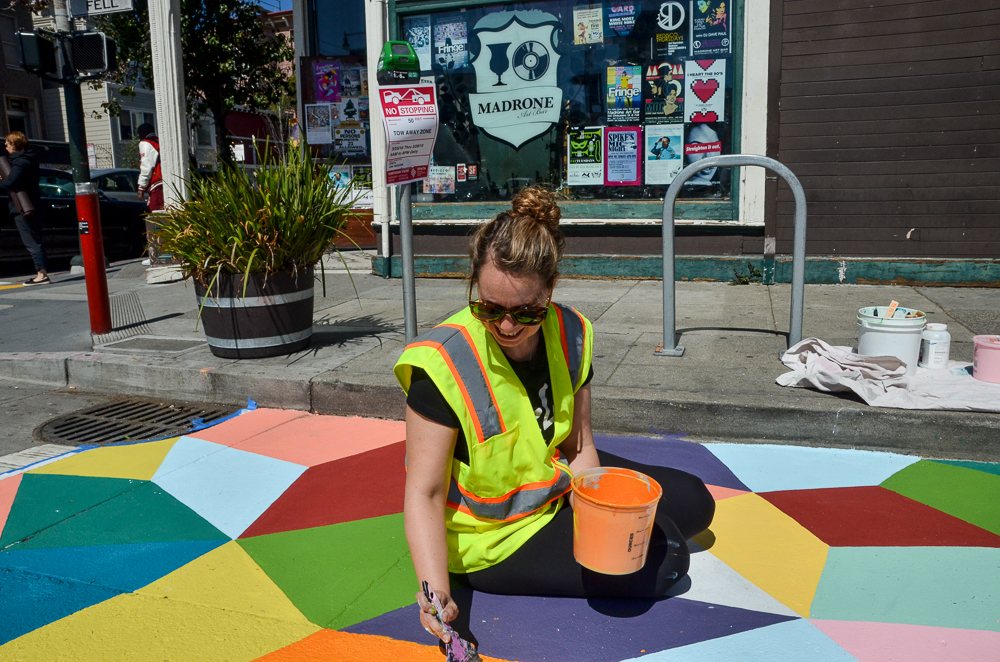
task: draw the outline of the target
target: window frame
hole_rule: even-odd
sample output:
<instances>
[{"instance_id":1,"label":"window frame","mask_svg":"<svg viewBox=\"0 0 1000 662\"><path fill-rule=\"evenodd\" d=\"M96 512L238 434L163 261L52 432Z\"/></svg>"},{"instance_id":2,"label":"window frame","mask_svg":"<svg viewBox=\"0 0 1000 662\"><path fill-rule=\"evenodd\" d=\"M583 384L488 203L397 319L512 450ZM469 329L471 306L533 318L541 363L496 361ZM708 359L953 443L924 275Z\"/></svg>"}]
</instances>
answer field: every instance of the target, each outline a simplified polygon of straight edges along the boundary
<instances>
[{"instance_id":1,"label":"window frame","mask_svg":"<svg viewBox=\"0 0 1000 662\"><path fill-rule=\"evenodd\" d=\"M565 201L560 203L563 219L600 219L610 223L648 225L651 219L662 219L663 200L656 201L641 201L637 200ZM730 180L730 200L716 200L678 199L675 203L674 212L675 220L700 225L746 226L740 219L740 174L737 168ZM741 145L744 56L744 0L731 0L733 15L732 39L733 43L732 144L730 154L740 154ZM509 207L509 203L499 202L482 203L444 202L413 203L413 220L449 222L491 218ZM388 0L389 40L398 40L403 17L423 13L502 4L502 0Z\"/></svg>"},{"instance_id":2,"label":"window frame","mask_svg":"<svg viewBox=\"0 0 1000 662\"><path fill-rule=\"evenodd\" d=\"M4 58L7 68L24 71L21 65L21 54L17 34L19 30L19 21L16 15L10 15L0 14L0 20L9 19L13 27L13 41L8 42L4 40L2 30L0 30L0 52L3 52L6 44L10 44L16 57L12 59L7 58L5 51Z\"/></svg>"}]
</instances>

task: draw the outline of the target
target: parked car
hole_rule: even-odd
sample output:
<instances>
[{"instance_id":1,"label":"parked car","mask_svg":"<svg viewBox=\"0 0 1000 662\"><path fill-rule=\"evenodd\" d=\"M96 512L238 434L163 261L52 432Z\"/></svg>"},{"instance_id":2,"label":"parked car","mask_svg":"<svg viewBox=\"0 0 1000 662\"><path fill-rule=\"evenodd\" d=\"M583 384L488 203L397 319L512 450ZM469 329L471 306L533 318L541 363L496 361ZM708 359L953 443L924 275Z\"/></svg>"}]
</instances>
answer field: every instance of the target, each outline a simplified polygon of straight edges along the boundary
<instances>
[{"instance_id":1,"label":"parked car","mask_svg":"<svg viewBox=\"0 0 1000 662\"><path fill-rule=\"evenodd\" d=\"M110 199L131 202L142 202L138 194L138 180L140 171L136 169L115 168L117 169L100 169L91 171L91 181L97 186L99 193Z\"/></svg>"},{"instance_id":2,"label":"parked car","mask_svg":"<svg viewBox=\"0 0 1000 662\"><path fill-rule=\"evenodd\" d=\"M94 171L94 183L98 186L101 223L106 258L113 260L141 257L146 247L144 214L147 210L145 203L138 198L137 185L132 193L121 189L128 188L133 171L137 182L138 170L117 169ZM49 257L58 259L79 255L78 222L75 200L75 189L71 173L42 167L40 174L40 190L43 201L49 207L42 228L42 239ZM8 196L0 194L0 260L28 260L28 255L22 245L11 215L7 214Z\"/></svg>"}]
</instances>

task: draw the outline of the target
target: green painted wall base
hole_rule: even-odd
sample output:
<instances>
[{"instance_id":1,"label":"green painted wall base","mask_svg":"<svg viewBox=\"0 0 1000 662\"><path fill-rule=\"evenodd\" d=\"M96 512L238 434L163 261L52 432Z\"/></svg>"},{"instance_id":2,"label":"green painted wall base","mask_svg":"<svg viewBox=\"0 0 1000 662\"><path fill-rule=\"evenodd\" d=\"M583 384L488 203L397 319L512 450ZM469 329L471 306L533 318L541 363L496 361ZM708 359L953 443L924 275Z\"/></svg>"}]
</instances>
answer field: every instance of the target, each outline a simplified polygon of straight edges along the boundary
<instances>
[{"instance_id":1,"label":"green painted wall base","mask_svg":"<svg viewBox=\"0 0 1000 662\"><path fill-rule=\"evenodd\" d=\"M806 259L805 282L816 284L884 284L1000 286L1000 260L853 258L810 257ZM676 259L675 267L676 279L680 281L732 281L738 276L751 276L751 267L761 272L761 279L768 284L791 282L792 262L791 257L779 257L772 260L761 257L699 256L681 256ZM563 275L594 278L662 278L662 259L653 256L577 255L564 257L560 270ZM417 277L464 277L468 275L470 261L464 256L416 256L415 270ZM388 259L377 256L373 261L374 273L385 276ZM402 273L400 256L392 256L390 277L399 278Z\"/></svg>"}]
</instances>

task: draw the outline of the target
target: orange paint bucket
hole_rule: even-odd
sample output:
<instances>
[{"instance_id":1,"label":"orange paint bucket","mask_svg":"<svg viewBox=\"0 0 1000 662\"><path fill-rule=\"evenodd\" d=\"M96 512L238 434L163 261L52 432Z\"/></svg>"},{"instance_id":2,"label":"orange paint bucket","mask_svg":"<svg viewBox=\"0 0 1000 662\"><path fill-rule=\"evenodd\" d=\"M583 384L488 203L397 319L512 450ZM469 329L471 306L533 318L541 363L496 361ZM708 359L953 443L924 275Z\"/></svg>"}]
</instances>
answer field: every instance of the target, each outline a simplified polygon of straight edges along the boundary
<instances>
[{"instance_id":1,"label":"orange paint bucket","mask_svg":"<svg viewBox=\"0 0 1000 662\"><path fill-rule=\"evenodd\" d=\"M573 479L572 488L574 496L574 557L583 566L602 574L620 575L636 572L644 566L648 551L648 541L652 530L657 504L662 495L662 488L656 481L639 472L627 469L607 467L597 467L579 472Z\"/></svg>"}]
</instances>

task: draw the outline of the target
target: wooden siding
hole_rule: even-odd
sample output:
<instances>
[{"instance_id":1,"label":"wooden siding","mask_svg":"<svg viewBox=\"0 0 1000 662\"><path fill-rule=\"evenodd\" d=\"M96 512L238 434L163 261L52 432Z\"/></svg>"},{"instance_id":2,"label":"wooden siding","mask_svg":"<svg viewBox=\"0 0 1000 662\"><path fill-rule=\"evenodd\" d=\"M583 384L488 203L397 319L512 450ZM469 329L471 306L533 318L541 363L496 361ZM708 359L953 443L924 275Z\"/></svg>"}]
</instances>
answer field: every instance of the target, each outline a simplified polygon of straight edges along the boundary
<instances>
[{"instance_id":1,"label":"wooden siding","mask_svg":"<svg viewBox=\"0 0 1000 662\"><path fill-rule=\"evenodd\" d=\"M769 154L786 165L801 179L808 205L808 254L865 257L1000 257L1000 7L995 0L928 0L774 0L771 55L778 77L769 88L773 108ZM787 254L792 248L794 203L789 189L781 182L765 223L766 234L776 237L777 252Z\"/></svg>"}]
</instances>

